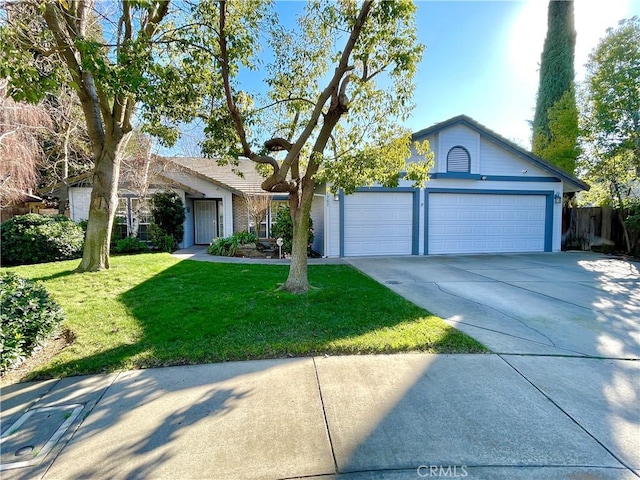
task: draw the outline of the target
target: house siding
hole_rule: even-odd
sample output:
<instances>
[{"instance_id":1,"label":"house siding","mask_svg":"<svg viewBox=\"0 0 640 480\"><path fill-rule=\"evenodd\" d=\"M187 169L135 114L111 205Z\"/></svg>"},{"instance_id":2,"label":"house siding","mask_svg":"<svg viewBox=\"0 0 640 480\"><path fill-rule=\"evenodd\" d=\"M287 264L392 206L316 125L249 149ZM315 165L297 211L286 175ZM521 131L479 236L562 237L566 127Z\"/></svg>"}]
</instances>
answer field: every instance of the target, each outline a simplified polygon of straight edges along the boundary
<instances>
[{"instance_id":1,"label":"house siding","mask_svg":"<svg viewBox=\"0 0 640 480\"><path fill-rule=\"evenodd\" d=\"M325 250L324 245L325 241L325 230L324 226L325 224L324 217L325 205L330 197L323 194L315 193L313 199L311 211L311 218L313 222L314 238L312 249L319 254L323 256L325 255Z\"/></svg>"},{"instance_id":2,"label":"house siding","mask_svg":"<svg viewBox=\"0 0 640 480\"><path fill-rule=\"evenodd\" d=\"M479 173L486 175L518 176L523 178L538 177L547 177L549 173L526 161L502 149L488 140L482 139L480 143L482 162L482 168Z\"/></svg>"},{"instance_id":3,"label":"house siding","mask_svg":"<svg viewBox=\"0 0 640 480\"><path fill-rule=\"evenodd\" d=\"M183 198L185 206L185 211L184 234L183 241L180 248L185 248L193 246L195 242L194 211L194 206L193 199L189 198Z\"/></svg>"},{"instance_id":4,"label":"house siding","mask_svg":"<svg viewBox=\"0 0 640 480\"><path fill-rule=\"evenodd\" d=\"M451 148L458 146L462 146L469 152L470 158L470 173L474 174L479 172L480 164L480 134L462 125L458 125L439 133L438 144L438 151L434 150L436 153L436 172L444 173L447 172L447 155Z\"/></svg>"},{"instance_id":5,"label":"house siding","mask_svg":"<svg viewBox=\"0 0 640 480\"><path fill-rule=\"evenodd\" d=\"M325 237L327 240L325 246L325 256L334 257L340 257L340 202L335 200L333 193L327 192L327 194L325 225L327 230Z\"/></svg>"},{"instance_id":6,"label":"house siding","mask_svg":"<svg viewBox=\"0 0 640 480\"><path fill-rule=\"evenodd\" d=\"M90 202L91 198L91 188L87 187L74 187L69 189L69 206L70 216L73 221L78 222L82 220L87 220L89 215Z\"/></svg>"}]
</instances>

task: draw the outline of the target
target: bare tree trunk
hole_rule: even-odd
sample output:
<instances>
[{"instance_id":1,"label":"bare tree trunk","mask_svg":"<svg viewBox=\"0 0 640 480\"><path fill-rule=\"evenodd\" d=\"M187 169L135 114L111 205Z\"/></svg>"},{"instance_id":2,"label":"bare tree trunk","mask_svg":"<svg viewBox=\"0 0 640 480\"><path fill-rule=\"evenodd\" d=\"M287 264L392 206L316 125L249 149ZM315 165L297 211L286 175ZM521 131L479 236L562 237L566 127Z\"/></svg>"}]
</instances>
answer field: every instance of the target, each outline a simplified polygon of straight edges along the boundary
<instances>
[{"instance_id":1,"label":"bare tree trunk","mask_svg":"<svg viewBox=\"0 0 640 480\"><path fill-rule=\"evenodd\" d=\"M629 230L625 221L625 212L623 208L617 208L616 210L618 218L622 226L626 249L626 253L631 254L633 245L632 246L631 238Z\"/></svg>"},{"instance_id":2,"label":"bare tree trunk","mask_svg":"<svg viewBox=\"0 0 640 480\"><path fill-rule=\"evenodd\" d=\"M149 185L149 170L151 161L150 150L148 150L144 158L143 173L142 178L136 183L139 183L136 189L137 190L138 200L135 207L132 212L132 217L131 221L132 227L130 235L132 237L138 237L140 222L142 214L147 208Z\"/></svg>"},{"instance_id":3,"label":"bare tree trunk","mask_svg":"<svg viewBox=\"0 0 640 480\"><path fill-rule=\"evenodd\" d=\"M623 198L620 186L616 182L612 182L612 189L618 203L618 208L615 209L623 230L623 234L625 242L626 248L626 253L630 254L632 248L630 235L629 230L625 222L624 210L623 203Z\"/></svg>"},{"instance_id":4,"label":"bare tree trunk","mask_svg":"<svg viewBox=\"0 0 640 480\"><path fill-rule=\"evenodd\" d=\"M68 183L69 171L69 150L70 134L71 128L69 124L67 124L63 144L63 158L61 178L62 178L63 185L61 189L61 194L59 201L58 212L63 215L65 213L69 195L69 187Z\"/></svg>"},{"instance_id":5,"label":"bare tree trunk","mask_svg":"<svg viewBox=\"0 0 640 480\"><path fill-rule=\"evenodd\" d=\"M80 272L104 270L110 267L109 258L110 240L118 199L117 195L120 164L118 147L121 136L118 138L110 138L106 140L101 154L95 164L88 223L82 261L75 271Z\"/></svg>"},{"instance_id":6,"label":"bare tree trunk","mask_svg":"<svg viewBox=\"0 0 640 480\"><path fill-rule=\"evenodd\" d=\"M315 181L313 178L303 181L302 192L296 194L292 193L290 199L290 205L293 227L292 252L291 261L288 278L281 288L292 293L306 293L309 289L309 284L307 272L308 242L308 235L310 214L313 198ZM302 196L298 205L299 194Z\"/></svg>"}]
</instances>

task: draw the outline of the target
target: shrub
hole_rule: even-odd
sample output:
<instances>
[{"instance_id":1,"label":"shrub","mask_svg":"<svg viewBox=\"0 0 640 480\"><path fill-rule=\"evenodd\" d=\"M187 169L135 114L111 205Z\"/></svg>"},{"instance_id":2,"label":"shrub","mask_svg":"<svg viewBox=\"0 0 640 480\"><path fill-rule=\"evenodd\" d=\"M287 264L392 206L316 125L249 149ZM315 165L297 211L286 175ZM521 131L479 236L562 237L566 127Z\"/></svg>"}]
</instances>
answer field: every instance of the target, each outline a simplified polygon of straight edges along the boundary
<instances>
[{"instance_id":1,"label":"shrub","mask_svg":"<svg viewBox=\"0 0 640 480\"><path fill-rule=\"evenodd\" d=\"M172 191L155 193L151 199L153 222L167 234L172 236L175 240L176 245L183 240L184 228L183 224L185 219L184 205L179 195Z\"/></svg>"},{"instance_id":2,"label":"shrub","mask_svg":"<svg viewBox=\"0 0 640 480\"><path fill-rule=\"evenodd\" d=\"M50 215L29 214L14 217L0 225L2 248L2 259L4 264L9 265L31 264L78 258L82 255L82 249L84 238L84 232L80 226L63 215L50 216Z\"/></svg>"},{"instance_id":3,"label":"shrub","mask_svg":"<svg viewBox=\"0 0 640 480\"><path fill-rule=\"evenodd\" d=\"M83 232L86 232L88 225L88 221L87 219L83 219L77 222L80 227L82 228Z\"/></svg>"},{"instance_id":4,"label":"shrub","mask_svg":"<svg viewBox=\"0 0 640 480\"><path fill-rule=\"evenodd\" d=\"M51 299L42 285L19 277L12 272L0 274L0 371L4 371L25 358L52 333L64 318L64 314L56 302Z\"/></svg>"},{"instance_id":5,"label":"shrub","mask_svg":"<svg viewBox=\"0 0 640 480\"><path fill-rule=\"evenodd\" d=\"M240 244L243 245L254 243L258 240L256 234L246 231L242 231L234 234L231 236L237 238Z\"/></svg>"},{"instance_id":6,"label":"shrub","mask_svg":"<svg viewBox=\"0 0 640 480\"><path fill-rule=\"evenodd\" d=\"M216 239L208 248L207 252L212 255L223 256L234 256L236 253L239 246L251 243L255 243L257 239L256 235L246 231L238 232L229 237Z\"/></svg>"},{"instance_id":7,"label":"shrub","mask_svg":"<svg viewBox=\"0 0 640 480\"><path fill-rule=\"evenodd\" d=\"M149 239L150 239L152 243L159 251L171 253L177 249L177 243L174 237L166 232L156 224L150 224L148 228Z\"/></svg>"},{"instance_id":8,"label":"shrub","mask_svg":"<svg viewBox=\"0 0 640 480\"><path fill-rule=\"evenodd\" d=\"M293 228L293 224L290 213L290 208L288 207L279 210L276 216L275 222L272 228L272 236L275 238L280 237L283 239L282 252L288 254L292 253ZM314 237L313 230L313 223L311 218L309 219L308 242L309 247L313 242Z\"/></svg>"},{"instance_id":9,"label":"shrub","mask_svg":"<svg viewBox=\"0 0 640 480\"><path fill-rule=\"evenodd\" d=\"M147 252L149 251L149 247L146 242L141 240L136 237L126 237L126 238L116 241L113 251L116 253L136 253Z\"/></svg>"}]
</instances>

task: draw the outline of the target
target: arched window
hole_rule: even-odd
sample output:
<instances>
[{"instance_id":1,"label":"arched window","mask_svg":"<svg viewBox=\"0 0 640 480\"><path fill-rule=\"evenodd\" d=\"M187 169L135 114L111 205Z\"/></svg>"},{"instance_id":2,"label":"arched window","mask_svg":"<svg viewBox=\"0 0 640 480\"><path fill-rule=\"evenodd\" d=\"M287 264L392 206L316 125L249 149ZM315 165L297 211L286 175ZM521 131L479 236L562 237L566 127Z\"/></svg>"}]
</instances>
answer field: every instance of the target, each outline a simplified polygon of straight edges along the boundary
<instances>
[{"instance_id":1,"label":"arched window","mask_svg":"<svg viewBox=\"0 0 640 480\"><path fill-rule=\"evenodd\" d=\"M461 146L456 146L451 148L447 155L447 172L470 173L470 155L467 149Z\"/></svg>"}]
</instances>

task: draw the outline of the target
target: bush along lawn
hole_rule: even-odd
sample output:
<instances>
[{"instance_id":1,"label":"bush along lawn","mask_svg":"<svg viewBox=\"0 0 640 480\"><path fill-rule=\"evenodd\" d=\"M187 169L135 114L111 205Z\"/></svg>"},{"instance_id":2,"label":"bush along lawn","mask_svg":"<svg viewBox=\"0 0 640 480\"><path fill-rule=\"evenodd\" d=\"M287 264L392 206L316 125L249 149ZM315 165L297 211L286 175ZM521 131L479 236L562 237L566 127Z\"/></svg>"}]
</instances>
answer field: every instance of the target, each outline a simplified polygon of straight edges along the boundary
<instances>
[{"instance_id":1,"label":"bush along lawn","mask_svg":"<svg viewBox=\"0 0 640 480\"><path fill-rule=\"evenodd\" d=\"M112 268L107 271L78 274L72 273L78 261L71 261L10 268L21 276L42 281L55 300L62 306L67 318L62 324L76 335L76 341L57 355L50 363L36 368L28 378L44 378L160 366L293 356L378 353L417 351L436 353L479 353L488 351L479 343L348 266L337 265L309 266L310 281L315 288L305 296L298 296L277 290L277 285L286 279L288 267L284 265L227 264L177 260L166 253L112 257Z\"/></svg>"},{"instance_id":2,"label":"bush along lawn","mask_svg":"<svg viewBox=\"0 0 640 480\"><path fill-rule=\"evenodd\" d=\"M46 340L49 335L53 333L64 318L61 308L52 300L43 286L32 281L21 278L13 273L9 272L0 274L0 372L4 372L22 361L31 354L34 349Z\"/></svg>"}]
</instances>

